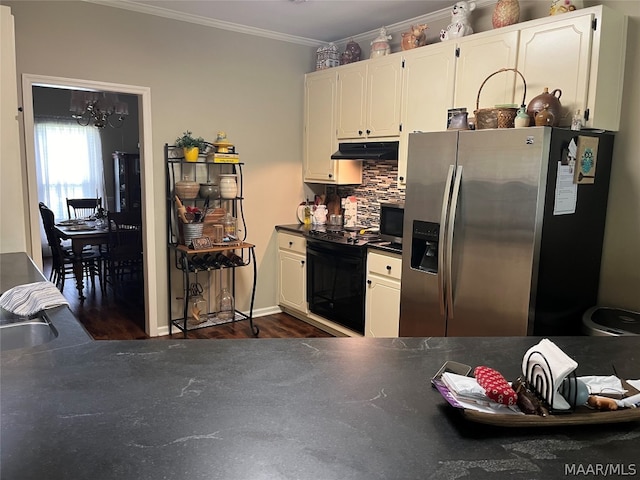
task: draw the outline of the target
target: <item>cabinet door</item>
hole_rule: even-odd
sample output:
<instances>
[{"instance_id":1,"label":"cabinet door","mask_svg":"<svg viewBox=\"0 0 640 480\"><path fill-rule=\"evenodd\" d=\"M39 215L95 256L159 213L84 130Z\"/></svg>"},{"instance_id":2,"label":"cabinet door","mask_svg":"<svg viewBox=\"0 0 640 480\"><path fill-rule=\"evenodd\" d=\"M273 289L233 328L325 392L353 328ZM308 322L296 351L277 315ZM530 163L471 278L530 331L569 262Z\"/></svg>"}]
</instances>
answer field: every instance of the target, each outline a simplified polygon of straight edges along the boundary
<instances>
[{"instance_id":1,"label":"cabinet door","mask_svg":"<svg viewBox=\"0 0 640 480\"><path fill-rule=\"evenodd\" d=\"M337 149L335 126L336 80L336 72L329 71L306 75L305 83L305 115L304 138L304 181L330 182L334 177L334 162L330 157Z\"/></svg>"},{"instance_id":2,"label":"cabinet door","mask_svg":"<svg viewBox=\"0 0 640 480\"><path fill-rule=\"evenodd\" d=\"M591 54L593 14L558 21L521 30L521 37L518 58L518 68L525 77L527 84L527 101L542 93L544 88L548 87L550 92L559 88L562 92L560 99L562 107L562 116L557 125L568 126L576 109L585 110L587 103L587 95L589 84L589 70ZM518 88L517 92L522 96L522 88Z\"/></svg>"},{"instance_id":3,"label":"cabinet door","mask_svg":"<svg viewBox=\"0 0 640 480\"><path fill-rule=\"evenodd\" d=\"M382 278L369 274L367 281L365 320L365 336L370 337L397 337L399 330L400 294L400 282L386 278Z\"/></svg>"},{"instance_id":4,"label":"cabinet door","mask_svg":"<svg viewBox=\"0 0 640 480\"><path fill-rule=\"evenodd\" d=\"M408 135L415 131L437 131L446 129L446 111L453 106L455 70L456 59L455 55L456 45L452 42L442 42L444 43L431 45L427 48L420 48L405 52L404 57L401 110L401 118L402 132L400 136L398 167L398 181L401 185L406 183L406 170Z\"/></svg>"},{"instance_id":5,"label":"cabinet door","mask_svg":"<svg viewBox=\"0 0 640 480\"><path fill-rule=\"evenodd\" d=\"M401 94L402 80L402 58L396 55L373 60L368 66L367 75L367 83L366 118L365 132L368 138L398 136L400 131Z\"/></svg>"},{"instance_id":6,"label":"cabinet door","mask_svg":"<svg viewBox=\"0 0 640 480\"><path fill-rule=\"evenodd\" d=\"M290 307L304 313L308 313L306 298L306 256L298 253L280 250L279 253L279 274L278 278L279 290L279 304Z\"/></svg>"},{"instance_id":7,"label":"cabinet door","mask_svg":"<svg viewBox=\"0 0 640 480\"><path fill-rule=\"evenodd\" d=\"M488 76L502 68L516 68L518 45L518 30L505 33L494 33L477 37L472 36L463 38L458 41L459 55L457 62L454 101L454 108L466 107L472 117L478 102L478 93L480 92L479 104L479 108L489 108L497 104L522 103L522 98L514 100L514 89L517 81L522 85L520 78L515 72L508 72L500 73L490 78L480 91L481 85Z\"/></svg>"},{"instance_id":8,"label":"cabinet door","mask_svg":"<svg viewBox=\"0 0 640 480\"><path fill-rule=\"evenodd\" d=\"M352 65L340 67L337 80L337 139L347 139L364 138L365 134L366 120L366 105L367 65L352 64Z\"/></svg>"}]
</instances>

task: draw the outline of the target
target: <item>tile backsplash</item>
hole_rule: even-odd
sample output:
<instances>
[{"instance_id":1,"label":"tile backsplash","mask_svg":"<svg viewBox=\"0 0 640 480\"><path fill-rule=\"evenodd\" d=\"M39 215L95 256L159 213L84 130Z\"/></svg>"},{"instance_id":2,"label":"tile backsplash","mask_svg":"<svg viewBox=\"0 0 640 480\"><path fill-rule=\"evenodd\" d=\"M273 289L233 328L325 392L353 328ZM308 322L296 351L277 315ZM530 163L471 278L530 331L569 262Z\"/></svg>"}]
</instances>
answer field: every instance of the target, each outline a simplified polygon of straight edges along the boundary
<instances>
[{"instance_id":1,"label":"tile backsplash","mask_svg":"<svg viewBox=\"0 0 640 480\"><path fill-rule=\"evenodd\" d=\"M364 160L363 165L363 180L361 185L351 185L331 187L327 186L327 193L335 193L342 198L353 195L358 199L358 212L357 223L363 227L378 226L380 209L379 204L389 202L393 203L404 202L405 194L404 187L400 188L397 182L398 165L396 161Z\"/></svg>"}]
</instances>

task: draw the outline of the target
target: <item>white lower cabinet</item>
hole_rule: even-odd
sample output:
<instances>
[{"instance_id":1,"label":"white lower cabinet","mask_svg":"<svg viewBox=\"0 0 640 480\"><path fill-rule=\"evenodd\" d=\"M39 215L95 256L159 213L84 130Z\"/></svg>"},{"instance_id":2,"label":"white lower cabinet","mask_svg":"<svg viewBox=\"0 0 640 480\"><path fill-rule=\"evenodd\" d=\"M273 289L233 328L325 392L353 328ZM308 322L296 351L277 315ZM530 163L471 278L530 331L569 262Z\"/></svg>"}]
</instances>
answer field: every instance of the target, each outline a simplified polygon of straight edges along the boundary
<instances>
[{"instance_id":1,"label":"white lower cabinet","mask_svg":"<svg viewBox=\"0 0 640 480\"><path fill-rule=\"evenodd\" d=\"M400 255L379 251L369 250L367 257L367 279L365 317L365 337L398 337L399 328L400 296L402 261Z\"/></svg>"},{"instance_id":2,"label":"white lower cabinet","mask_svg":"<svg viewBox=\"0 0 640 480\"><path fill-rule=\"evenodd\" d=\"M303 236L282 233L278 233L279 260L278 279L279 304L305 314L308 313L308 307L306 299L306 242Z\"/></svg>"}]
</instances>

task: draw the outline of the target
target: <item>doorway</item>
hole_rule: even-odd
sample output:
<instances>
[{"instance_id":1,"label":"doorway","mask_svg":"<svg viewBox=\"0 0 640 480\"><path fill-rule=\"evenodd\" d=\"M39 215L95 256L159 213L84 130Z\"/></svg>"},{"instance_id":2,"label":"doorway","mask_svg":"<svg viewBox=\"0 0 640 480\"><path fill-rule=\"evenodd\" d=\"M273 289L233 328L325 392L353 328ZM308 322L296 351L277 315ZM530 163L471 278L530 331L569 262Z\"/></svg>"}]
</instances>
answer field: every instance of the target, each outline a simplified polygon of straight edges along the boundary
<instances>
[{"instance_id":1,"label":"doorway","mask_svg":"<svg viewBox=\"0 0 640 480\"><path fill-rule=\"evenodd\" d=\"M30 228L31 253L35 263L42 269L43 263L40 234L40 224L38 204L36 165L35 156L33 92L34 87L49 87L76 90L90 90L133 95L137 98L139 116L138 121L139 136L140 170L143 209L142 216L144 236L143 240L144 262L145 331L150 336L157 336L159 332L157 308L158 300L155 246L152 233L155 229L155 221L152 209L154 204L152 184L153 168L153 157L150 106L150 89L145 87L36 75L24 74L22 78L22 88L24 115L24 129L27 172L29 224Z\"/></svg>"}]
</instances>

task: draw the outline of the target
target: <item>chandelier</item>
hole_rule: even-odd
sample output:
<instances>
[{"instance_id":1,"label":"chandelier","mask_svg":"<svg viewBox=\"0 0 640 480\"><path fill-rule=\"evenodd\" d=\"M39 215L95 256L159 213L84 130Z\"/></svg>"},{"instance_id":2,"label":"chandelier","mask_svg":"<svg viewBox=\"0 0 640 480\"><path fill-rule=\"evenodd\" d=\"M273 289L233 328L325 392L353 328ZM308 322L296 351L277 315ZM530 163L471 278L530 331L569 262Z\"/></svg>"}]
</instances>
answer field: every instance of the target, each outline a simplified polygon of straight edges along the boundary
<instances>
[{"instance_id":1,"label":"chandelier","mask_svg":"<svg viewBox=\"0 0 640 480\"><path fill-rule=\"evenodd\" d=\"M128 114L128 106L126 102L120 101L118 95L114 93L102 92L80 91L72 91L70 105L70 109L72 116L76 120L79 125L84 126L92 125L98 128L105 128L107 125L113 128L118 128L122 126L125 118Z\"/></svg>"}]
</instances>

